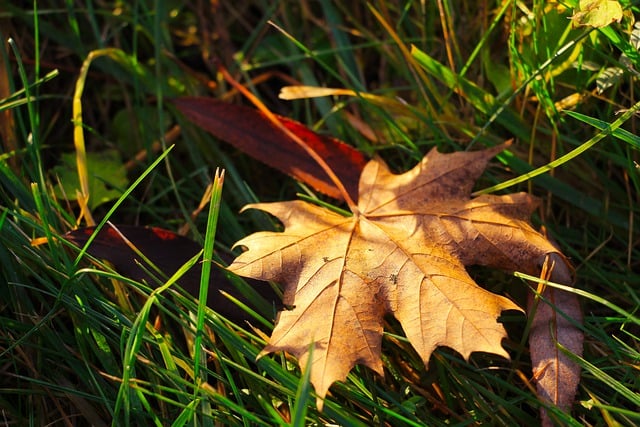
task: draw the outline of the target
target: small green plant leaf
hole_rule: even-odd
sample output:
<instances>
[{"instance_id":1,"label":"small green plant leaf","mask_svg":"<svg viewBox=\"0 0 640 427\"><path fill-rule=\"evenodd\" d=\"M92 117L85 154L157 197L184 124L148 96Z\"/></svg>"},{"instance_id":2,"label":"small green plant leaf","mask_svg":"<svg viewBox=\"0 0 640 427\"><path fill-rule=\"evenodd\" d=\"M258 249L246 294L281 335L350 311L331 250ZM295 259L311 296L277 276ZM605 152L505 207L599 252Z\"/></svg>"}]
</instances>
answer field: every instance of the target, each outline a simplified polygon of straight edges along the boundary
<instances>
[{"instance_id":1,"label":"small green plant leaf","mask_svg":"<svg viewBox=\"0 0 640 427\"><path fill-rule=\"evenodd\" d=\"M619 22L622 18L623 12L620 3L616 0L580 0L578 9L571 18L574 27L583 26L590 26L596 28L606 27L614 22Z\"/></svg>"},{"instance_id":2,"label":"small green plant leaf","mask_svg":"<svg viewBox=\"0 0 640 427\"><path fill-rule=\"evenodd\" d=\"M127 174L119 155L116 150L108 150L99 153L87 152L87 166L89 173L89 192L90 196L89 207L93 209L102 204L117 199L122 193L121 189L126 188L128 184ZM69 200L76 200L80 185L77 171L75 153L63 154L60 162L52 171L58 184L54 188L54 192L57 197Z\"/></svg>"}]
</instances>

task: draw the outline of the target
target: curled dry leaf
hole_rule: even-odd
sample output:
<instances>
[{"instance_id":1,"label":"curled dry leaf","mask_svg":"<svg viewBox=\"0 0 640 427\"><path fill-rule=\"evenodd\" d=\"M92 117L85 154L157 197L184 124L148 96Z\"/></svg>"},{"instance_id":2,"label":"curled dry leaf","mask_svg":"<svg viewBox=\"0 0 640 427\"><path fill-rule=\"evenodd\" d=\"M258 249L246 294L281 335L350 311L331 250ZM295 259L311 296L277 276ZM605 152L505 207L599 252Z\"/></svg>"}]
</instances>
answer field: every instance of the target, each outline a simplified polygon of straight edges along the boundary
<instances>
[{"instance_id":1,"label":"curled dry leaf","mask_svg":"<svg viewBox=\"0 0 640 427\"><path fill-rule=\"evenodd\" d=\"M577 295L551 287L546 287L541 294L542 300L535 304L531 294L528 303L528 312L534 314L529 339L529 344L534 376L536 380L536 386L540 399L549 404L555 405L562 410L568 412L573 404L580 379L580 366L574 362L559 348L558 344L575 355L582 356L584 336L582 332L575 324L582 324L582 313ZM552 254L550 258L551 272L550 279L554 282L568 285L572 283L572 275L564 260L556 254ZM544 406L540 409L542 426L554 426Z\"/></svg>"},{"instance_id":2,"label":"curled dry leaf","mask_svg":"<svg viewBox=\"0 0 640 427\"><path fill-rule=\"evenodd\" d=\"M319 407L333 381L343 380L355 364L363 364L381 375L383 371L380 356L384 314L389 313L398 319L411 343L426 364L437 346L449 346L467 359L472 352L483 351L508 357L500 342L507 334L497 319L503 310L521 310L512 301L479 287L464 269L468 265L482 265L537 274L545 254L557 252L556 248L529 224L528 218L538 202L528 194L486 195L470 198L473 185L491 158L504 149L504 145L481 151L441 154L433 149L414 169L396 176L377 158L365 166L359 181L359 202L353 216L347 217L302 201L247 205L276 216L284 226L284 232L257 232L236 243L249 249L237 257L229 269L242 276L280 282L285 286L284 304L293 308L280 312L275 329L263 353L284 350L294 354L306 370L311 368L311 380L319 397ZM306 367L310 345L314 345L312 365Z\"/></svg>"}]
</instances>

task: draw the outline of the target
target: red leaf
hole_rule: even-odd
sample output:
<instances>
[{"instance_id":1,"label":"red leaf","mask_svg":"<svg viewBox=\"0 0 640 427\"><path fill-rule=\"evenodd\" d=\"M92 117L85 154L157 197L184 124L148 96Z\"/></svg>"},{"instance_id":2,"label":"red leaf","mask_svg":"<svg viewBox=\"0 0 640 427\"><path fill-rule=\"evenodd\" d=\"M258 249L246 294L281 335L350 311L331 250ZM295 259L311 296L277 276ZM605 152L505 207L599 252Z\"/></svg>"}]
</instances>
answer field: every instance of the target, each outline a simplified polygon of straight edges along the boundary
<instances>
[{"instance_id":1,"label":"red leaf","mask_svg":"<svg viewBox=\"0 0 640 427\"><path fill-rule=\"evenodd\" d=\"M120 274L138 281L144 280L151 286L156 286L157 282L148 275L140 264L145 264L123 238L121 234L167 276L171 276L185 263L201 250L201 246L194 241L170 231L161 228L123 225L114 226L106 224L91 243L87 252L94 257L104 259L110 262ZM216 292L210 291L207 304L213 310L236 323L249 319L246 313L225 297ZM247 299L225 276L223 270L214 264L209 285L225 292L253 307ZM181 277L179 283L181 287L197 298L199 294L201 267L199 262ZM63 236L69 241L80 247L84 246L97 227L87 227L68 232ZM269 285L263 282L253 281L255 290L269 301L279 301ZM151 271L149 267L144 267Z\"/></svg>"},{"instance_id":2,"label":"red leaf","mask_svg":"<svg viewBox=\"0 0 640 427\"><path fill-rule=\"evenodd\" d=\"M141 252L166 275L170 276L187 261L198 253L201 249L200 245L189 239L167 230L153 227L145 227L118 225L114 227L106 224L100 231L89 247L88 253L97 258L105 259L112 263L120 273L132 279L139 280L147 280L152 284L151 279L135 260L142 261L132 248L124 241L119 233L123 235ZM84 246L94 232L96 227L88 227L71 231L65 234L65 238L80 247ZM198 280L196 286L200 285ZM188 286L183 286L186 290Z\"/></svg>"},{"instance_id":3,"label":"red leaf","mask_svg":"<svg viewBox=\"0 0 640 427\"><path fill-rule=\"evenodd\" d=\"M211 98L199 97L184 97L172 100L178 109L191 121L198 126L262 162L283 172L311 186L318 191L337 199L344 199L337 188L318 164L299 146L265 117L262 113L252 108L225 103ZM341 181L353 200L357 200L359 176L367 160L361 152L337 139L317 134L299 122L283 117L277 116L281 123L305 142L321 156Z\"/></svg>"}]
</instances>

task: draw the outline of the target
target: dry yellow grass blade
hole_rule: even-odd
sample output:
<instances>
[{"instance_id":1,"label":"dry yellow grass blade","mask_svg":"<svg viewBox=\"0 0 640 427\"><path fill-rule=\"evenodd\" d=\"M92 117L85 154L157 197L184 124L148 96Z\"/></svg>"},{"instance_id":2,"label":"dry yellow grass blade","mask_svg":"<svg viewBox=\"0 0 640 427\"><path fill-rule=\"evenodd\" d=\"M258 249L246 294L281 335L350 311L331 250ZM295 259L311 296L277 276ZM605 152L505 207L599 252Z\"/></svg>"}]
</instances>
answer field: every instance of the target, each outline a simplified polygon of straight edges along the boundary
<instances>
[{"instance_id":1,"label":"dry yellow grass blade","mask_svg":"<svg viewBox=\"0 0 640 427\"><path fill-rule=\"evenodd\" d=\"M73 108L72 112L74 128L74 145L76 152L76 158L78 174L80 185L79 193L77 199L81 210L81 214L78 223L84 218L88 226L95 225L88 203L90 196L86 149L83 130L82 109L82 104L81 100L85 85L88 70L93 60L102 56L109 56L117 60L123 53L118 49L110 48L91 51L83 63L76 84L73 99Z\"/></svg>"}]
</instances>

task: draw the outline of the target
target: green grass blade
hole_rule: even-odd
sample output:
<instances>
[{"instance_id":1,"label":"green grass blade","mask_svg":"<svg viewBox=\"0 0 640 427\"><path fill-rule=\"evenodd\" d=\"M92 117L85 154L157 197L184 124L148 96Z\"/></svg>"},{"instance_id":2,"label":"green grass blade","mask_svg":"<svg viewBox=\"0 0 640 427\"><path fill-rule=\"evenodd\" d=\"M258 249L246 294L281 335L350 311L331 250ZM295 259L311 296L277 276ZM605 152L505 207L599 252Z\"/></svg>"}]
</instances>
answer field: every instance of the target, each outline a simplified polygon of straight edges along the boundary
<instances>
[{"instance_id":1,"label":"green grass blade","mask_svg":"<svg viewBox=\"0 0 640 427\"><path fill-rule=\"evenodd\" d=\"M565 111L566 114L601 131L607 131L611 125L604 121L573 111ZM640 150L640 137L624 129L618 128L611 130L611 135L630 145L634 148Z\"/></svg>"},{"instance_id":2,"label":"green grass blade","mask_svg":"<svg viewBox=\"0 0 640 427\"><path fill-rule=\"evenodd\" d=\"M199 298L193 356L194 366L194 379L199 383L207 383L207 377L206 370L201 368L206 366L208 356L203 350L203 336L206 332L205 327L205 318L207 311L206 306L210 281L211 265L213 261L214 247L216 230L222 195L222 190L224 179L224 171L216 170L212 189L212 193L206 231L200 287ZM207 399L201 399L201 410L204 415L211 413L211 408ZM201 419L200 424L205 425L212 425L211 420L209 417ZM198 399L198 387L194 399Z\"/></svg>"},{"instance_id":3,"label":"green grass blade","mask_svg":"<svg viewBox=\"0 0 640 427\"><path fill-rule=\"evenodd\" d=\"M625 112L617 119L596 135L575 149L568 153L549 163L530 172L488 188L472 193L475 195L485 194L506 189L512 186L529 180L535 177L543 174L573 159L582 154L610 135L640 110L640 101Z\"/></svg>"},{"instance_id":4,"label":"green grass blade","mask_svg":"<svg viewBox=\"0 0 640 427\"><path fill-rule=\"evenodd\" d=\"M296 392L294 400L294 405L291 411L291 420L290 427L306 427L306 422L307 408L311 403L311 391L312 387L310 381L311 367L312 365L314 344L309 346L309 353L307 363L307 368L300 380Z\"/></svg>"}]
</instances>

